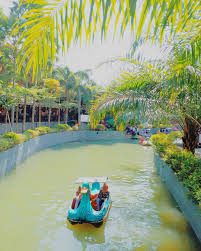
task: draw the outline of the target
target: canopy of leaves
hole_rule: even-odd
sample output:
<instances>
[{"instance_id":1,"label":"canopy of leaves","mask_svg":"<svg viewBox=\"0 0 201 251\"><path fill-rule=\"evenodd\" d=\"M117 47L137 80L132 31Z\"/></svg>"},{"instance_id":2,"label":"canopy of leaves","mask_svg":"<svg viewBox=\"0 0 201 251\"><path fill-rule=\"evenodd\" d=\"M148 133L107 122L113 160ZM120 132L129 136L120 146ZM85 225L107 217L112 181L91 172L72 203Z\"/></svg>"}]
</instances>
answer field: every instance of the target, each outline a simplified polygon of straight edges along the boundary
<instances>
[{"instance_id":1,"label":"canopy of leaves","mask_svg":"<svg viewBox=\"0 0 201 251\"><path fill-rule=\"evenodd\" d=\"M92 40L97 30L101 29L102 37L106 36L113 17L115 19L114 36L119 25L122 36L127 26L137 30L137 38L139 38L146 20L148 20L147 37L152 30L151 28L153 25L153 40L159 30L160 34L160 40L162 40L164 32L169 26L171 36L176 32L193 25L199 26L200 22L200 17L192 22L192 18L196 15L200 14L200 0L176 0L172 1L146 0L141 1L133 0L120 1L112 0L70 0L44 0L40 1L36 0L20 0L21 4L26 6L27 10L20 20L15 24L14 34L22 33L18 41L23 44L18 57L18 70L21 71L23 63L27 58L28 62L26 69L26 75L32 67L33 73L37 75L44 72L47 68L48 58L53 63L60 46L61 46L64 53L68 49L72 41L80 39L80 44L82 39L82 33L84 32L87 41ZM136 24L136 12L141 8L141 12L138 24ZM25 22L21 23L23 19Z\"/></svg>"}]
</instances>

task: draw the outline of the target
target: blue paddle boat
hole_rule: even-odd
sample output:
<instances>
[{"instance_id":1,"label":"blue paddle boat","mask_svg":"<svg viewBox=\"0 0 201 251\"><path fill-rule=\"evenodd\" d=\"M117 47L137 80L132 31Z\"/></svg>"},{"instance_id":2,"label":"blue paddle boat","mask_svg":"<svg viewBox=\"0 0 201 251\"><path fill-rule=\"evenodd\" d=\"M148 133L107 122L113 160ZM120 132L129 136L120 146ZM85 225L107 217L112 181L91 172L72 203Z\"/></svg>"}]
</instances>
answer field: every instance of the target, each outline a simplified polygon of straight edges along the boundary
<instances>
[{"instance_id":1,"label":"blue paddle boat","mask_svg":"<svg viewBox=\"0 0 201 251\"><path fill-rule=\"evenodd\" d=\"M97 227L99 227L104 221L107 217L112 203L111 197L109 194L109 198L105 200L103 204L101 206L100 210L94 210L91 204L89 192L90 189L92 195L98 194L101 189L100 184L101 183L106 183L107 179L107 177L96 177L94 178L79 178L76 183L82 184L81 195L81 200L79 201L79 205L77 206L73 209L71 204L68 210L68 214L67 218L70 223L73 224L77 224L88 223L92 224ZM91 189L89 184L89 183L91 183Z\"/></svg>"}]
</instances>

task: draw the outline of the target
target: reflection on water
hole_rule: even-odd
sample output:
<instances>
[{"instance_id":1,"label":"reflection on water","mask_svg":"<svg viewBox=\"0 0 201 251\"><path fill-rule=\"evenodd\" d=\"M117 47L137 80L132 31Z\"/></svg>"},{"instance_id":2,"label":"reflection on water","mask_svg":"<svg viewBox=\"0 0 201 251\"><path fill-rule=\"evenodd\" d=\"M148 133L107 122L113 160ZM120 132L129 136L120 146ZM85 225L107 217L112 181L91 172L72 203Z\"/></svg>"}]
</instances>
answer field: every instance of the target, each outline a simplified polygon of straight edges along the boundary
<instances>
[{"instance_id":1,"label":"reflection on water","mask_svg":"<svg viewBox=\"0 0 201 251\"><path fill-rule=\"evenodd\" d=\"M86 249L88 243L89 244L102 244L105 242L104 231L105 224L104 223L101 227L97 228L92 225L88 224L81 224L72 226L68 221L67 223L67 228L71 230L76 240L77 239L82 245L83 249Z\"/></svg>"},{"instance_id":2,"label":"reflection on water","mask_svg":"<svg viewBox=\"0 0 201 251\"><path fill-rule=\"evenodd\" d=\"M201 249L183 215L176 206L170 195L161 182L153 165L153 150L136 144L131 141L120 142L112 141L100 141L102 142L84 143L78 142L54 147L33 156L27 160L7 177L0 181L0 220L1 224L0 231L0 250L6 251L49 250L137 250L154 250L159 251L170 250L195 251ZM108 176L113 203L107 221L99 228L86 224L73 226L66 221L67 208L70 205L76 189L74 182L79 176Z\"/></svg>"}]
</instances>

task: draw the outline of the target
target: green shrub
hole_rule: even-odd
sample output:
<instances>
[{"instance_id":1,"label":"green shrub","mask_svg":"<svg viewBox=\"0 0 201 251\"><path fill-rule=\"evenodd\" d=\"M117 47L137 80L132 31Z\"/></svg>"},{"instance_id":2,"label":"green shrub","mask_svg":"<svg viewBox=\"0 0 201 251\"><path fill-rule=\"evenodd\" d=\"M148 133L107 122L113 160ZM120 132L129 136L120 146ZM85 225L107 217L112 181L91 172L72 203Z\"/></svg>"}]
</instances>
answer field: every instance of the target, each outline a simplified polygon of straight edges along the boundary
<instances>
[{"instance_id":1,"label":"green shrub","mask_svg":"<svg viewBox=\"0 0 201 251\"><path fill-rule=\"evenodd\" d=\"M198 158L197 158L190 152L184 150L182 151L178 149L177 151L166 151L164 159L166 163L170 165L173 170L177 173L179 178L182 180L183 180L189 176L199 165L199 163Z\"/></svg>"},{"instance_id":2,"label":"green shrub","mask_svg":"<svg viewBox=\"0 0 201 251\"><path fill-rule=\"evenodd\" d=\"M153 135L152 134L151 139L153 144L155 145L161 141L162 140L167 140L167 135L166 134L158 133Z\"/></svg>"},{"instance_id":3,"label":"green shrub","mask_svg":"<svg viewBox=\"0 0 201 251\"><path fill-rule=\"evenodd\" d=\"M201 203L201 163L198 169L197 167L195 170L187 179L183 180L184 185L188 188L189 194L189 195L195 203Z\"/></svg>"},{"instance_id":4,"label":"green shrub","mask_svg":"<svg viewBox=\"0 0 201 251\"><path fill-rule=\"evenodd\" d=\"M78 131L79 129L80 128L76 125L75 124L72 128L73 131Z\"/></svg>"},{"instance_id":5,"label":"green shrub","mask_svg":"<svg viewBox=\"0 0 201 251\"><path fill-rule=\"evenodd\" d=\"M183 184L187 187L189 196L191 197L194 202L200 204L201 206L201 160L199 159L194 155L192 153L185 150L182 150L176 147L170 140L174 140L176 136L181 136L181 134L175 134L175 133L169 137L169 135L159 134L154 135L151 137L153 145L154 144L156 148L156 149L160 156L162 156L164 160L173 170L176 174L179 180L183 182Z\"/></svg>"},{"instance_id":6,"label":"green shrub","mask_svg":"<svg viewBox=\"0 0 201 251\"><path fill-rule=\"evenodd\" d=\"M5 151L11 148L16 144L14 140L11 138L2 137L1 139L0 137L0 152Z\"/></svg>"},{"instance_id":7,"label":"green shrub","mask_svg":"<svg viewBox=\"0 0 201 251\"><path fill-rule=\"evenodd\" d=\"M102 131L105 130L105 126L101 124L99 124L96 126L96 130Z\"/></svg>"},{"instance_id":8,"label":"green shrub","mask_svg":"<svg viewBox=\"0 0 201 251\"><path fill-rule=\"evenodd\" d=\"M173 150L171 151L176 151L177 149L177 147L169 140L168 139L167 135L161 133L157 133L159 134L156 134L152 136L151 135L151 140L153 144L154 146L155 144L156 149L160 156L164 157L166 151Z\"/></svg>"},{"instance_id":9,"label":"green shrub","mask_svg":"<svg viewBox=\"0 0 201 251\"><path fill-rule=\"evenodd\" d=\"M171 133L167 135L167 139L171 141L172 142L179 138L182 138L182 133L179 131L175 131L171 132Z\"/></svg>"},{"instance_id":10,"label":"green shrub","mask_svg":"<svg viewBox=\"0 0 201 251\"><path fill-rule=\"evenodd\" d=\"M56 128L57 129L60 131L66 131L71 128L68 124L58 124L55 126Z\"/></svg>"},{"instance_id":11,"label":"green shrub","mask_svg":"<svg viewBox=\"0 0 201 251\"><path fill-rule=\"evenodd\" d=\"M39 135L43 135L48 133L51 132L51 128L47 127L39 127L35 129L37 131L41 134Z\"/></svg>"},{"instance_id":12,"label":"green shrub","mask_svg":"<svg viewBox=\"0 0 201 251\"><path fill-rule=\"evenodd\" d=\"M39 136L40 134L41 133L37 130L35 130L37 131L33 130L30 129L26 131L22 134L26 137L26 140L30 140L31 139Z\"/></svg>"},{"instance_id":13,"label":"green shrub","mask_svg":"<svg viewBox=\"0 0 201 251\"><path fill-rule=\"evenodd\" d=\"M55 128L51 129L52 130L48 133L56 133L60 132L60 130L56 128Z\"/></svg>"},{"instance_id":14,"label":"green shrub","mask_svg":"<svg viewBox=\"0 0 201 251\"><path fill-rule=\"evenodd\" d=\"M170 124L159 124L159 127L162 128L172 127L172 125Z\"/></svg>"},{"instance_id":15,"label":"green shrub","mask_svg":"<svg viewBox=\"0 0 201 251\"><path fill-rule=\"evenodd\" d=\"M142 124L139 124L138 127L139 128L143 128L146 127Z\"/></svg>"},{"instance_id":16,"label":"green shrub","mask_svg":"<svg viewBox=\"0 0 201 251\"><path fill-rule=\"evenodd\" d=\"M9 139L13 140L15 144L19 144L25 141L25 137L23 135L12 132L10 132L8 133L3 135L3 138L8 139Z\"/></svg>"},{"instance_id":17,"label":"green shrub","mask_svg":"<svg viewBox=\"0 0 201 251\"><path fill-rule=\"evenodd\" d=\"M25 138L25 141L27 141L33 138L31 133L25 132L23 134Z\"/></svg>"}]
</instances>

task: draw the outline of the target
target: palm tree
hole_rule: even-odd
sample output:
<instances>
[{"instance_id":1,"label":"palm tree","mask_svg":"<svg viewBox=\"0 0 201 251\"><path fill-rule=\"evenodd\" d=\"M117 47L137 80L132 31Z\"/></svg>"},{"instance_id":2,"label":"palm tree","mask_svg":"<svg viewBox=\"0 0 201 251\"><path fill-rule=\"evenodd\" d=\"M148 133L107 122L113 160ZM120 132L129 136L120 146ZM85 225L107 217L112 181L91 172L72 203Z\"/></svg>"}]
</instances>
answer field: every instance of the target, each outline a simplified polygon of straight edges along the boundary
<instances>
[{"instance_id":1,"label":"palm tree","mask_svg":"<svg viewBox=\"0 0 201 251\"><path fill-rule=\"evenodd\" d=\"M87 86L90 80L88 75L86 71L79 71L75 73L76 80L76 84L75 89L77 93L77 97L78 111L78 122L80 125L81 119L81 109L82 101L87 95L89 90Z\"/></svg>"},{"instance_id":2,"label":"palm tree","mask_svg":"<svg viewBox=\"0 0 201 251\"><path fill-rule=\"evenodd\" d=\"M134 60L128 60L135 66L133 72L122 73L122 78L110 86L107 93L100 98L94 105L91 111L91 116L92 124L104 117L106 112L113 112L117 122L126 122L130 119L144 120L153 123L154 120L160 120L165 118L171 121L179 121L184 131L183 142L183 147L188 150L194 153L198 142L198 130L201 123L201 113L200 106L201 86L200 81L201 77L200 72L200 47L192 48L192 44L182 39L177 42L173 47L167 62L161 62L149 64L145 62L137 62Z\"/></svg>"},{"instance_id":3,"label":"palm tree","mask_svg":"<svg viewBox=\"0 0 201 251\"><path fill-rule=\"evenodd\" d=\"M49 99L48 97L44 97L44 99L46 99L50 101L49 106L48 121L48 125L50 128L50 122L52 107L51 103L52 103L57 97L59 101L58 110L58 125L60 122L60 94L62 90L62 88L60 86L60 82L58 80L54 79L45 79L44 84L44 85L49 91Z\"/></svg>"},{"instance_id":4,"label":"palm tree","mask_svg":"<svg viewBox=\"0 0 201 251\"><path fill-rule=\"evenodd\" d=\"M80 1L78 6L77 0L67 1L55 0L38 2L38 0L31 0L32 8L26 11L15 27L13 33L19 34L23 28L25 31L17 42L22 43L20 52L17 59L18 70L21 71L22 62L27 58L29 63L27 65L26 70L28 73L32 66L33 74L40 72L43 73L47 66L48 59L51 59L52 64L61 45L63 52L66 52L74 38L76 40L81 39L82 35L82 30L85 30L86 38L89 42L97 30L97 23L100 22L101 28L102 38L106 36L110 24L113 16L115 20L114 36L118 25L120 26L121 33L123 36L126 27L131 27L131 31L135 29L138 39L143 30L145 21L148 21L147 38L151 32L154 40L159 30L159 39L162 41L165 31L168 30L171 36L175 35L178 31L182 31L189 26L189 33L195 25L199 35L201 21L199 16L200 8L200 0L187 0L163 1L157 0L153 1L147 0L140 1L134 0L123 1L109 0L98 1L92 0L84 1ZM141 4L142 9L138 24L135 27L136 13ZM20 0L21 5L30 6L30 0ZM88 10L88 4L90 7L89 17L87 16ZM27 20L22 24L20 21ZM87 19L89 20L87 24Z\"/></svg>"},{"instance_id":5,"label":"palm tree","mask_svg":"<svg viewBox=\"0 0 201 251\"><path fill-rule=\"evenodd\" d=\"M67 67L59 67L53 72L53 76L60 81L61 86L64 87L65 91L65 101L64 99L65 105L65 116L64 123L67 124L68 118L68 114L70 98L70 90L73 89L76 83L75 77L73 73L71 73L70 69Z\"/></svg>"}]
</instances>

